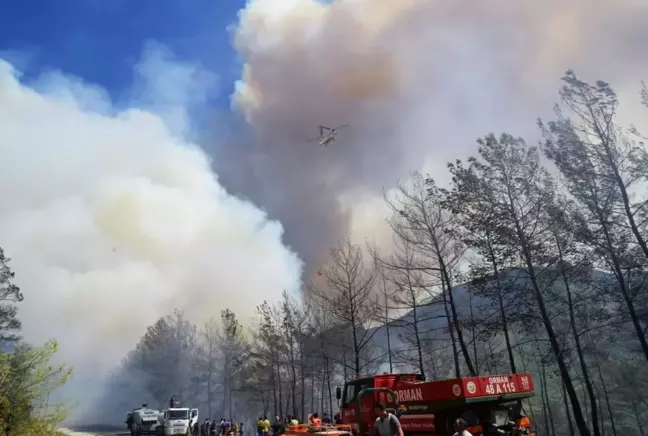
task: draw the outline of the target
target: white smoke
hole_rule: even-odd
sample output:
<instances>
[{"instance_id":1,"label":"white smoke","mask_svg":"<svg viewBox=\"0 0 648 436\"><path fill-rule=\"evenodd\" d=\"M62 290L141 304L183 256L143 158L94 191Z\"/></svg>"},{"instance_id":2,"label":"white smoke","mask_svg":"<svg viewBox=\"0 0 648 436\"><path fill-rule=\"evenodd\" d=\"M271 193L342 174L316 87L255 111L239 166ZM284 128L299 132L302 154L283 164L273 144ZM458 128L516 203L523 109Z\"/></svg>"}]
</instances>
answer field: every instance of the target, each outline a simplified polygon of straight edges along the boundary
<instances>
[{"instance_id":1,"label":"white smoke","mask_svg":"<svg viewBox=\"0 0 648 436\"><path fill-rule=\"evenodd\" d=\"M138 69L140 76L136 93L140 108L119 108L112 104L105 91L59 73L50 73L29 87L21 83L11 65L0 59L0 243L9 257L25 299L20 308L24 339L37 344L54 337L60 341L60 359L76 367L77 383L100 380L134 346L149 325L175 308L184 309L188 317L197 324L229 307L245 322L262 300L279 300L283 289L298 290L302 263L282 242L283 228L279 222L268 220L264 212L252 204L229 195L212 172L210 161L201 149L183 139L190 130L187 108L202 101L215 79L198 67L170 62L169 55L152 46ZM96 387L85 385L82 390L90 393Z\"/></svg>"},{"instance_id":2,"label":"white smoke","mask_svg":"<svg viewBox=\"0 0 648 436\"><path fill-rule=\"evenodd\" d=\"M443 182L447 179L446 162L475 153L475 138L491 132L509 131L533 143L538 137L536 116L551 117L563 73L570 67L585 80L608 80L619 92L626 115L638 106L640 79L648 79L645 49L648 39L648 3L635 0L554 0L535 2L498 0L248 0L235 30L235 44L245 64L232 103L248 120L259 137L257 149L244 160L260 175L263 190L237 183L236 174L222 176L286 222L302 223L298 233L287 225L287 237L311 263L325 258L328 246L350 233L360 243L365 237L372 238L386 216L377 195L413 170L424 169ZM305 141L316 134L318 124L333 126L350 122L350 126L328 150ZM281 191L300 199L300 208L283 208Z\"/></svg>"}]
</instances>

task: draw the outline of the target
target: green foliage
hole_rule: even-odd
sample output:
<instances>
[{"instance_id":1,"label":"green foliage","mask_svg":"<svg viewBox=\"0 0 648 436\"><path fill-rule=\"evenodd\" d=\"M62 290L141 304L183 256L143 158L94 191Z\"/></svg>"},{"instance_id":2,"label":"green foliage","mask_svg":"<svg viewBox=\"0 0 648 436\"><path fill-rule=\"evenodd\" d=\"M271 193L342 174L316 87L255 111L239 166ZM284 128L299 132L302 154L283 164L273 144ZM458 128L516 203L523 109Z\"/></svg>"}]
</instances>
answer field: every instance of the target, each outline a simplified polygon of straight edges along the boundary
<instances>
[{"instance_id":1,"label":"green foliage","mask_svg":"<svg viewBox=\"0 0 648 436\"><path fill-rule=\"evenodd\" d=\"M17 310L14 303L22 301L23 297L19 287L13 284L14 274L8 266L10 259L6 257L2 248L0 246L0 342L15 342L20 338L15 334L21 327L20 321L17 317Z\"/></svg>"},{"instance_id":2,"label":"green foliage","mask_svg":"<svg viewBox=\"0 0 648 436\"><path fill-rule=\"evenodd\" d=\"M44 435L53 433L57 424L66 417L66 407L62 404L52 404L49 400L50 394L57 388L65 384L73 370L65 365L54 365L51 361L58 348L58 342L50 341L40 347L33 347L22 344L17 346L12 353L0 353L0 436L9 435Z\"/></svg>"},{"instance_id":3,"label":"green foliage","mask_svg":"<svg viewBox=\"0 0 648 436\"><path fill-rule=\"evenodd\" d=\"M41 436L56 434L56 425L66 417L66 409L63 404L50 403L50 393L67 382L73 370L65 365L54 365L51 360L58 350L58 342L50 341L38 348L19 342L18 332L21 327L16 305L24 299L19 287L13 284L14 274L8 264L10 259L5 256L4 251L0 247L0 345L13 345L11 352L0 351L0 436Z\"/></svg>"}]
</instances>

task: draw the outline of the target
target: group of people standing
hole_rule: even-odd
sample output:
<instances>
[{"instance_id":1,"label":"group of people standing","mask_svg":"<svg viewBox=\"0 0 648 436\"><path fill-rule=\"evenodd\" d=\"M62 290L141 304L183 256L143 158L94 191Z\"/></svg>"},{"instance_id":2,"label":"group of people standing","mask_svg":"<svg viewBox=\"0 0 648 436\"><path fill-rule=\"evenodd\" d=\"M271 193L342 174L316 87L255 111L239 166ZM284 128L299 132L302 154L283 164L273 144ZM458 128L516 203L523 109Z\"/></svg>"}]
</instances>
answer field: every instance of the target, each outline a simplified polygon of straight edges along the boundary
<instances>
[{"instance_id":1,"label":"group of people standing","mask_svg":"<svg viewBox=\"0 0 648 436\"><path fill-rule=\"evenodd\" d=\"M222 418L221 419L219 424L216 420L212 421L208 418L201 424L196 422L193 434L195 436L242 436L244 424L242 422L237 424L234 420Z\"/></svg>"},{"instance_id":2,"label":"group of people standing","mask_svg":"<svg viewBox=\"0 0 648 436\"><path fill-rule=\"evenodd\" d=\"M296 416L288 415L283 418L276 416L274 421L271 423L265 415L259 417L257 424L257 436L269 436L271 432L273 436L277 436L281 435L285 432L286 428L292 425L299 425L299 420ZM324 424L329 424L332 422L325 413L324 419L320 419L317 412L316 412L309 416L308 424L315 426L320 426Z\"/></svg>"}]
</instances>

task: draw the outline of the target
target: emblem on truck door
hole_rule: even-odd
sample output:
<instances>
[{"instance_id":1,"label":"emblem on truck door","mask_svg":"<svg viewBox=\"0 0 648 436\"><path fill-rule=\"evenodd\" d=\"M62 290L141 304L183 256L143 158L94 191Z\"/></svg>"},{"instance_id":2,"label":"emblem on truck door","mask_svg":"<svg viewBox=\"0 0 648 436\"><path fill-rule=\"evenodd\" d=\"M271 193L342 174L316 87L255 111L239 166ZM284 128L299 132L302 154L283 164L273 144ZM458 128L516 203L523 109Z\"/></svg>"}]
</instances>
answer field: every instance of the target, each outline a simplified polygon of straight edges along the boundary
<instances>
[{"instance_id":1,"label":"emblem on truck door","mask_svg":"<svg viewBox=\"0 0 648 436\"><path fill-rule=\"evenodd\" d=\"M454 384L452 388L453 394L453 395L458 397L459 396L461 395L461 388L458 384Z\"/></svg>"},{"instance_id":2,"label":"emblem on truck door","mask_svg":"<svg viewBox=\"0 0 648 436\"><path fill-rule=\"evenodd\" d=\"M474 382L470 381L469 381L466 386L467 391L471 394L474 394L476 391L476 386Z\"/></svg>"}]
</instances>

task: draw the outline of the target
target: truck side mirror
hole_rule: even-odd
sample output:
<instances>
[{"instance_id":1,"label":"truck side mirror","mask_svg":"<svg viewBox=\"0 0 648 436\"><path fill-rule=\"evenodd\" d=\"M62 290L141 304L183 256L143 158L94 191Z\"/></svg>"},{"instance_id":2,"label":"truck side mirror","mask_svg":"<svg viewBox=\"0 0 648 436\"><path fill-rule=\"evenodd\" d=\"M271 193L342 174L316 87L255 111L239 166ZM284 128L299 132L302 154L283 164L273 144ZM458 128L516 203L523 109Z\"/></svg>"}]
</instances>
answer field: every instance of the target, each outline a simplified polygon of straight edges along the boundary
<instances>
[{"instance_id":1,"label":"truck side mirror","mask_svg":"<svg viewBox=\"0 0 648 436\"><path fill-rule=\"evenodd\" d=\"M336 388L336 399L339 400L343 397L342 396L341 387L339 386L337 387Z\"/></svg>"}]
</instances>

